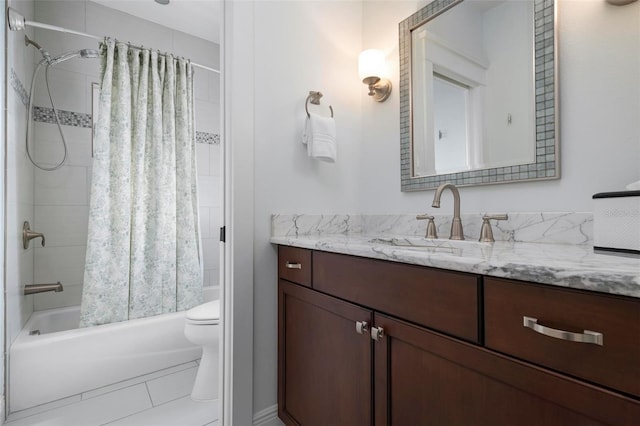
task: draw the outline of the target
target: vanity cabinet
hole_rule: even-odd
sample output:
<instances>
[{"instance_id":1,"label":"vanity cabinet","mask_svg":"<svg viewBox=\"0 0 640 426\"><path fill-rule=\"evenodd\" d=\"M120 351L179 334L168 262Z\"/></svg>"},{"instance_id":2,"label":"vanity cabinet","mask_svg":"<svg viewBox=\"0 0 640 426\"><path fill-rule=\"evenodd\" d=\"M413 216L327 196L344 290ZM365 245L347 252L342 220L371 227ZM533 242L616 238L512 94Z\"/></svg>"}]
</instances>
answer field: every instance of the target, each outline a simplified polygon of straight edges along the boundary
<instances>
[{"instance_id":1,"label":"vanity cabinet","mask_svg":"<svg viewBox=\"0 0 640 426\"><path fill-rule=\"evenodd\" d=\"M528 358L520 353L492 342L500 341L489 328L502 328L501 320L485 321L485 303L489 302L492 310L511 311L512 300L493 296L493 278L366 258L281 246L278 265L306 257L310 281L301 283L287 279L286 267L279 268L278 351L278 415L286 425L445 425L637 425L640 420L640 400L629 393L629 388L616 377L601 386L591 377L584 377L533 356ZM631 372L640 362L633 351L639 345L632 341L622 349L627 354ZM640 303L625 297L624 302L632 302L630 312L640 312ZM521 283L498 280L502 285L529 286ZM574 354L574 362L580 363L580 355ZM575 294L591 296L585 291ZM631 321L640 322L632 314Z\"/></svg>"},{"instance_id":2,"label":"vanity cabinet","mask_svg":"<svg viewBox=\"0 0 640 426\"><path fill-rule=\"evenodd\" d=\"M371 425L372 376L372 342L367 331L357 335L354 324L359 320L370 324L372 320L371 311L280 279L279 286L279 402L279 416L288 425Z\"/></svg>"},{"instance_id":3,"label":"vanity cabinet","mask_svg":"<svg viewBox=\"0 0 640 426\"><path fill-rule=\"evenodd\" d=\"M485 341L487 347L609 388L640 398L640 300L604 294L582 292L491 277L484 278L484 295L486 334ZM594 340L588 337L600 335L600 343L586 343L550 337L544 334L561 334L568 338ZM529 327L523 326L527 318ZM538 331L532 329L534 322Z\"/></svg>"}]
</instances>

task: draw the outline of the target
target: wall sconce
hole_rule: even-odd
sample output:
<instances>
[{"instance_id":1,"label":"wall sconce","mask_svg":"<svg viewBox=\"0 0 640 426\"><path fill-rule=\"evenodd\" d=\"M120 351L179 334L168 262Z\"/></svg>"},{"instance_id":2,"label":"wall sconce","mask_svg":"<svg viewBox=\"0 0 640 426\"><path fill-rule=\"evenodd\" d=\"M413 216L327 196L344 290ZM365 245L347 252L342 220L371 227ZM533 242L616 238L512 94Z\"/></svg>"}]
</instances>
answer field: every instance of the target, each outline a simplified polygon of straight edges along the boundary
<instances>
[{"instance_id":1,"label":"wall sconce","mask_svg":"<svg viewBox=\"0 0 640 426\"><path fill-rule=\"evenodd\" d=\"M359 75L363 83L368 85L369 91L368 95L373 97L376 102L384 102L389 96L392 88L390 80L379 77L386 74L386 66L384 54L381 50L369 49L360 53L359 58Z\"/></svg>"}]
</instances>

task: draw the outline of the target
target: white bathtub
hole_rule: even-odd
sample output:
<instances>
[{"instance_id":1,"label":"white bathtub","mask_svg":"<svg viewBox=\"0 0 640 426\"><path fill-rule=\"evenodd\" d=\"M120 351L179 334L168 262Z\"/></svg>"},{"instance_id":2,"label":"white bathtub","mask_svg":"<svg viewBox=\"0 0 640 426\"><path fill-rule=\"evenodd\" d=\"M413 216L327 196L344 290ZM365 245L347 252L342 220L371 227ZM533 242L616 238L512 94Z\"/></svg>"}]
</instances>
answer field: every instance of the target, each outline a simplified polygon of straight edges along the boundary
<instances>
[{"instance_id":1,"label":"white bathtub","mask_svg":"<svg viewBox=\"0 0 640 426\"><path fill-rule=\"evenodd\" d=\"M93 389L197 359L201 354L201 348L190 344L184 336L184 312L174 313L85 328L78 328L80 310L79 306L34 312L10 348L9 365L9 411L14 412ZM217 290L207 289L204 298L209 301L217 296ZM33 330L39 330L40 335L29 335Z\"/></svg>"}]
</instances>

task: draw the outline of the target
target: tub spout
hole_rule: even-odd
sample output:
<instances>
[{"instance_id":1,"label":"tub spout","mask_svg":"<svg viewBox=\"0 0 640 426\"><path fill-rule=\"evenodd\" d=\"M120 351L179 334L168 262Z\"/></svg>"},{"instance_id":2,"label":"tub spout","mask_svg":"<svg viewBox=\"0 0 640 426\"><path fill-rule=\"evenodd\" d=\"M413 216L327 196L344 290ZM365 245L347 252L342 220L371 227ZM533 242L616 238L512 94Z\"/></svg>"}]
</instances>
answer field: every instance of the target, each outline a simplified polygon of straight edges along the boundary
<instances>
[{"instance_id":1,"label":"tub spout","mask_svg":"<svg viewBox=\"0 0 640 426\"><path fill-rule=\"evenodd\" d=\"M61 283L57 282L58 283L44 284L35 284L25 285L24 291L24 295L27 295L39 293L52 291L57 292L63 292L63 287Z\"/></svg>"}]
</instances>

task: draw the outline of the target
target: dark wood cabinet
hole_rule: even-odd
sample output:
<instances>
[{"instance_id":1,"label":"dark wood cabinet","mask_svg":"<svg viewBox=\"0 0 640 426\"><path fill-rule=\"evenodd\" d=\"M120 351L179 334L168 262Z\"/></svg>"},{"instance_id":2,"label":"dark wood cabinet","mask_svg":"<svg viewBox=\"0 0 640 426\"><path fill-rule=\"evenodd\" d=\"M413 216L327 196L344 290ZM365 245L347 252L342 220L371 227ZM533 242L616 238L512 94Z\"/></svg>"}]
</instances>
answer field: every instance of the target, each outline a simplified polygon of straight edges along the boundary
<instances>
[{"instance_id":1,"label":"dark wood cabinet","mask_svg":"<svg viewBox=\"0 0 640 426\"><path fill-rule=\"evenodd\" d=\"M493 310L502 306L506 315L520 303L513 294L510 299L500 299L491 291L485 294L480 276L315 251L305 251L309 257L311 276L308 282L298 283L279 276L279 374L278 402L280 418L288 425L395 425L479 426L544 425L640 425L640 399L625 393L628 388L614 379L604 387L563 371L550 369L556 366L484 345L485 333L493 342L495 333L487 328L502 327L499 320L485 321L485 303ZM640 360L633 358L639 344L632 342L620 349L627 353L628 371L634 371ZM279 264L286 262L298 249L289 247L280 255ZM640 304L634 304L629 312L640 312ZM578 299L591 293L577 291ZM612 372L625 367L612 366ZM447 312L457 308L465 312ZM632 315L630 321L640 322ZM626 297L625 302L637 303Z\"/></svg>"},{"instance_id":2,"label":"dark wood cabinet","mask_svg":"<svg viewBox=\"0 0 640 426\"><path fill-rule=\"evenodd\" d=\"M486 346L501 352L614 389L640 397L640 300L612 295L582 292L497 278L489 277L484 280L486 338ZM579 343L550 337L523 326L523 317L535 318L540 326L582 335L585 330L602 334L602 344Z\"/></svg>"},{"instance_id":3,"label":"dark wood cabinet","mask_svg":"<svg viewBox=\"0 0 640 426\"><path fill-rule=\"evenodd\" d=\"M319 293L280 279L279 287L279 416L286 424L311 426L342 425L371 425L371 401L372 341L367 333L357 334L355 325L357 321L371 323L372 312L349 303Z\"/></svg>"},{"instance_id":4,"label":"dark wood cabinet","mask_svg":"<svg viewBox=\"0 0 640 426\"><path fill-rule=\"evenodd\" d=\"M374 344L375 358L375 425L511 426L618 425L638 425L640 410L637 401L549 371L385 315L374 314L374 326L384 328L384 338Z\"/></svg>"},{"instance_id":5,"label":"dark wood cabinet","mask_svg":"<svg viewBox=\"0 0 640 426\"><path fill-rule=\"evenodd\" d=\"M313 267L313 288L324 293L367 306L371 308L462 339L478 343L480 339L479 305L480 295L479 275L475 275L399 263L324 252L314 252Z\"/></svg>"}]
</instances>

